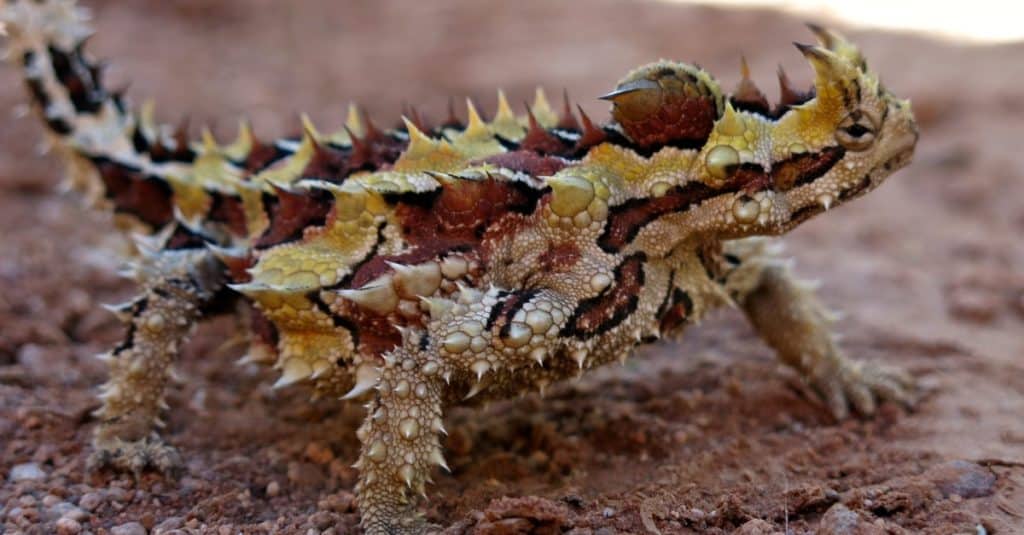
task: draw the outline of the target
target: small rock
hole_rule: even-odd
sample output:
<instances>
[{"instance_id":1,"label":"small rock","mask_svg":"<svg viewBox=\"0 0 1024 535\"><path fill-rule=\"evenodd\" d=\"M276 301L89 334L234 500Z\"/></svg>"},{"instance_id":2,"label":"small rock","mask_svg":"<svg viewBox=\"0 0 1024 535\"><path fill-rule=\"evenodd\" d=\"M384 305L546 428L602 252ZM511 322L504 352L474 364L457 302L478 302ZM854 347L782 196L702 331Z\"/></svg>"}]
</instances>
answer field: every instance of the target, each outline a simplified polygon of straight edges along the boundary
<instances>
[{"instance_id":1,"label":"small rock","mask_svg":"<svg viewBox=\"0 0 1024 535\"><path fill-rule=\"evenodd\" d=\"M325 511L330 511L338 513L347 513L353 510L354 504L354 495L346 491L339 491L339 492L326 496L318 502L318 508Z\"/></svg>"},{"instance_id":2,"label":"small rock","mask_svg":"<svg viewBox=\"0 0 1024 535\"><path fill-rule=\"evenodd\" d=\"M78 535L82 530L82 526L78 521L68 518L59 518L55 524L57 535Z\"/></svg>"},{"instance_id":3,"label":"small rock","mask_svg":"<svg viewBox=\"0 0 1024 535\"><path fill-rule=\"evenodd\" d=\"M114 502L123 502L129 500L129 493L123 489L118 487L111 487L105 490L105 494L108 499Z\"/></svg>"},{"instance_id":4,"label":"small rock","mask_svg":"<svg viewBox=\"0 0 1024 535\"><path fill-rule=\"evenodd\" d=\"M42 502L45 507L52 507L61 501L60 497L56 496L52 494L48 494L43 498Z\"/></svg>"},{"instance_id":5,"label":"small rock","mask_svg":"<svg viewBox=\"0 0 1024 535\"><path fill-rule=\"evenodd\" d=\"M139 522L130 522L113 527L110 531L111 535L147 535L145 528Z\"/></svg>"},{"instance_id":6,"label":"small rock","mask_svg":"<svg viewBox=\"0 0 1024 535\"><path fill-rule=\"evenodd\" d=\"M306 447L304 453L305 457L312 462L319 465L328 465L334 458L334 454L331 449L321 442L310 442Z\"/></svg>"},{"instance_id":7,"label":"small rock","mask_svg":"<svg viewBox=\"0 0 1024 535\"><path fill-rule=\"evenodd\" d=\"M815 535L880 535L884 533L880 528L862 520L861 516L856 512L851 510L841 503L837 503L828 509L823 517Z\"/></svg>"},{"instance_id":8,"label":"small rock","mask_svg":"<svg viewBox=\"0 0 1024 535\"><path fill-rule=\"evenodd\" d=\"M37 480L45 479L46 474L37 463L24 463L15 465L12 467L9 473L9 479L12 481Z\"/></svg>"},{"instance_id":9,"label":"small rock","mask_svg":"<svg viewBox=\"0 0 1024 535\"><path fill-rule=\"evenodd\" d=\"M36 505L38 500L30 494L26 494L19 497L19 504L23 507L32 507Z\"/></svg>"},{"instance_id":10,"label":"small rock","mask_svg":"<svg viewBox=\"0 0 1024 535\"><path fill-rule=\"evenodd\" d=\"M60 502L50 509L57 515L62 518L67 518L81 522L88 518L89 514L80 508L68 502Z\"/></svg>"},{"instance_id":11,"label":"small rock","mask_svg":"<svg viewBox=\"0 0 1024 535\"><path fill-rule=\"evenodd\" d=\"M954 460L936 466L928 470L925 475L947 499L954 495L966 499L992 495L996 477L991 471L975 463L963 460Z\"/></svg>"},{"instance_id":12,"label":"small rock","mask_svg":"<svg viewBox=\"0 0 1024 535\"><path fill-rule=\"evenodd\" d=\"M738 530L734 532L734 535L770 535L775 531L772 525L765 521L760 519L752 519L740 526Z\"/></svg>"},{"instance_id":13,"label":"small rock","mask_svg":"<svg viewBox=\"0 0 1024 535\"><path fill-rule=\"evenodd\" d=\"M271 497L277 497L280 493L280 484L276 481L272 481L267 484L266 490L266 494Z\"/></svg>"},{"instance_id":14,"label":"small rock","mask_svg":"<svg viewBox=\"0 0 1024 535\"><path fill-rule=\"evenodd\" d=\"M301 462L292 462L288 464L287 474L288 478L296 487L311 488L316 488L322 486L325 481L325 475L320 467L311 463Z\"/></svg>"},{"instance_id":15,"label":"small rock","mask_svg":"<svg viewBox=\"0 0 1024 535\"><path fill-rule=\"evenodd\" d=\"M184 518L177 516L172 516L165 519L155 526L153 530L153 535L166 535L172 531L182 527L184 524Z\"/></svg>"},{"instance_id":16,"label":"small rock","mask_svg":"<svg viewBox=\"0 0 1024 535\"><path fill-rule=\"evenodd\" d=\"M614 509L610 507L607 507L602 510L602 516L605 518L610 518L614 517L615 513Z\"/></svg>"},{"instance_id":17,"label":"small rock","mask_svg":"<svg viewBox=\"0 0 1024 535\"><path fill-rule=\"evenodd\" d=\"M79 500L79 507L87 511L95 511L103 502L102 496L96 492L90 492L83 495Z\"/></svg>"}]
</instances>

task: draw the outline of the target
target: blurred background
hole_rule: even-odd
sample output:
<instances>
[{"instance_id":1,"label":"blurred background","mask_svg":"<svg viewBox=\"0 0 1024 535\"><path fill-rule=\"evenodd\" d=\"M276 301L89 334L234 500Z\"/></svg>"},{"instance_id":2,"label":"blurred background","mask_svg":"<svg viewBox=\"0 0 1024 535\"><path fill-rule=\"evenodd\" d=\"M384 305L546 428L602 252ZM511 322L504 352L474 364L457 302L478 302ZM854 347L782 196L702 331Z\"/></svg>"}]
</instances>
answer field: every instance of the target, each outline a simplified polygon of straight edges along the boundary
<instances>
[{"instance_id":1,"label":"blurred background","mask_svg":"<svg viewBox=\"0 0 1024 535\"><path fill-rule=\"evenodd\" d=\"M463 532L494 533L500 523L581 533L760 533L826 531L846 507L858 521L894 532L1012 532L1024 519L1024 448L1024 154L1023 27L1010 2L863 1L822 4L803 0L647 1L472 1L89 0L97 32L88 49L110 61L109 86L130 85L130 99L155 98L159 118L170 123L188 115L194 135L206 123L226 142L240 117L249 117L263 139L297 132L299 112L307 112L322 132L340 126L349 101L366 107L379 125L395 125L404 104L414 103L425 116L443 119L451 96L464 118L463 98L469 96L489 115L500 87L518 105L542 85L556 105L564 88L596 121L607 118L607 103L595 100L632 68L660 57L699 63L730 89L738 82L741 55L770 100L777 98L776 70L781 65L799 85L810 85L810 69L790 42L812 42L804 20L836 27L857 43L890 90L912 101L922 133L914 163L872 194L806 223L785 240L801 275L822 280L822 298L847 316L838 326L850 355L900 365L920 377L928 395L913 414L888 406L877 419L835 424L733 312L722 311L679 341L657 344L625 367L606 370L557 390L545 400L532 397L480 411L453 411L447 445L454 475L436 474L427 516ZM201 329L181 365L187 379L171 393L168 437L191 459L185 490L152 476L143 479L82 476L94 392L105 371L92 357L121 338L121 326L97 304L132 296L132 286L114 276L122 241L106 216L83 208L74 196L55 194L61 166L35 152L42 131L35 121L3 118L0 125L0 430L0 475L18 463L35 463L45 475L37 481L0 482L0 504L57 491L73 505L89 491L106 497L81 520L88 529L172 518L251 532L303 532L335 523L343 534L357 522L351 503L359 410L328 400L310 404L303 390L269 391L272 373L236 366L213 351L232 326L226 321ZM0 111L27 102L16 69L0 70ZM9 531L25 522L51 532L53 518L41 503L18 506L39 514L0 520ZM126 498L107 494L110 488L137 490Z\"/></svg>"}]
</instances>

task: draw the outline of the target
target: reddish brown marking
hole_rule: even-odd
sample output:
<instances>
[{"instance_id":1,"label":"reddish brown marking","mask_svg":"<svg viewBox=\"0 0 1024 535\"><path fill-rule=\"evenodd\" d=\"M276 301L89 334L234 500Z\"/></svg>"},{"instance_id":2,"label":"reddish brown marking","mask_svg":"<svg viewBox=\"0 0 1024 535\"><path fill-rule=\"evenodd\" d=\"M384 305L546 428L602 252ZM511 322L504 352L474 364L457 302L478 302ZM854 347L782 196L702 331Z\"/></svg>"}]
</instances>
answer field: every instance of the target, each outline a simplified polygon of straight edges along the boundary
<instances>
[{"instance_id":1,"label":"reddish brown marking","mask_svg":"<svg viewBox=\"0 0 1024 535\"><path fill-rule=\"evenodd\" d=\"M577 153L583 152L591 147L604 142L608 136L603 130L595 126L587 114L583 110L578 104L577 108L579 112L583 126L581 136L575 149Z\"/></svg>"},{"instance_id":2,"label":"reddish brown marking","mask_svg":"<svg viewBox=\"0 0 1024 535\"><path fill-rule=\"evenodd\" d=\"M401 222L404 238L414 248L407 254L371 258L353 274L350 287L359 287L390 270L385 261L409 264L422 263L450 250L470 251L476 249L486 236L489 229L505 218L534 211L539 194L523 185L489 178L482 180L453 180L444 184L440 190L418 194L408 194L396 198L395 216Z\"/></svg>"},{"instance_id":3,"label":"reddish brown marking","mask_svg":"<svg viewBox=\"0 0 1024 535\"><path fill-rule=\"evenodd\" d=\"M777 191L785 191L813 181L826 173L844 156L845 151L842 147L827 147L818 153L807 153L795 155L784 161L776 163L771 174L771 181Z\"/></svg>"},{"instance_id":4,"label":"reddish brown marking","mask_svg":"<svg viewBox=\"0 0 1024 535\"><path fill-rule=\"evenodd\" d=\"M781 116L792 107L805 103L815 97L815 88L812 86L808 91L801 91L794 88L781 66L778 68L778 76L780 88L780 100L772 113L777 117Z\"/></svg>"},{"instance_id":5,"label":"reddish brown marking","mask_svg":"<svg viewBox=\"0 0 1024 535\"><path fill-rule=\"evenodd\" d=\"M329 214L333 207L333 197L321 190L297 193L280 189L276 189L277 196L268 198L265 196L264 205L269 206L268 215L270 222L269 226L262 236L257 239L254 245L257 248L265 248L300 239L307 228L323 226L326 222Z\"/></svg>"},{"instance_id":6,"label":"reddish brown marking","mask_svg":"<svg viewBox=\"0 0 1024 535\"><path fill-rule=\"evenodd\" d=\"M226 266L231 283L239 284L248 282L252 280L252 276L249 270L256 264L256 258L250 254L244 257L228 257L220 259L222 263Z\"/></svg>"},{"instance_id":7,"label":"reddish brown marking","mask_svg":"<svg viewBox=\"0 0 1024 535\"><path fill-rule=\"evenodd\" d=\"M285 155L272 144L265 143L254 137L252 143L249 153L247 154L243 163L244 169L250 173L254 173L263 169ZM247 180L252 177L246 176Z\"/></svg>"},{"instance_id":8,"label":"reddish brown marking","mask_svg":"<svg viewBox=\"0 0 1024 535\"><path fill-rule=\"evenodd\" d=\"M600 247L607 252L617 252L630 243L645 225L664 215L687 210L691 204L698 203L725 191L713 189L699 182L692 182L682 186L676 186L660 197L632 199L621 204L611 207L604 230L597 242Z\"/></svg>"},{"instance_id":9,"label":"reddish brown marking","mask_svg":"<svg viewBox=\"0 0 1024 535\"><path fill-rule=\"evenodd\" d=\"M566 243L552 244L538 259L539 269L544 272L555 273L569 271L578 261L581 255L578 247L573 242L564 242Z\"/></svg>"},{"instance_id":10,"label":"reddish brown marking","mask_svg":"<svg viewBox=\"0 0 1024 535\"><path fill-rule=\"evenodd\" d=\"M255 340L260 341L276 351L279 335L276 327L256 306L248 305L250 312L250 328Z\"/></svg>"},{"instance_id":11,"label":"reddish brown marking","mask_svg":"<svg viewBox=\"0 0 1024 535\"><path fill-rule=\"evenodd\" d=\"M564 130L579 131L580 127L579 123L576 119L572 112L570 101L567 90L563 90L563 107L556 127Z\"/></svg>"},{"instance_id":12,"label":"reddish brown marking","mask_svg":"<svg viewBox=\"0 0 1024 535\"><path fill-rule=\"evenodd\" d=\"M693 311L693 302L690 296L684 291L678 288L674 288L669 303L665 312L661 315L660 322L660 329L663 334L672 332L689 318Z\"/></svg>"},{"instance_id":13,"label":"reddish brown marking","mask_svg":"<svg viewBox=\"0 0 1024 535\"><path fill-rule=\"evenodd\" d=\"M247 226L245 213L242 201L239 197L218 192L211 192L212 204L207 217L210 221L223 223L234 236L242 237L247 235Z\"/></svg>"},{"instance_id":14,"label":"reddish brown marking","mask_svg":"<svg viewBox=\"0 0 1024 535\"><path fill-rule=\"evenodd\" d=\"M332 312L339 317L343 317L350 326L350 331L353 337L353 341L357 346L359 352L364 355L381 355L403 342L401 335L389 318L358 306L353 303L343 299L338 299L332 307Z\"/></svg>"},{"instance_id":15,"label":"reddish brown marking","mask_svg":"<svg viewBox=\"0 0 1024 535\"><path fill-rule=\"evenodd\" d=\"M581 339L586 339L606 332L622 323L637 307L645 276L643 268L646 258L643 253L637 253L626 258L615 268L613 286L594 298L581 301L561 332L561 336L571 336Z\"/></svg>"},{"instance_id":16,"label":"reddish brown marking","mask_svg":"<svg viewBox=\"0 0 1024 535\"><path fill-rule=\"evenodd\" d=\"M482 161L515 171L519 171L534 176L551 176L567 166L568 162L561 158L553 156L542 156L530 150L519 150L490 156Z\"/></svg>"},{"instance_id":17,"label":"reddish brown marking","mask_svg":"<svg viewBox=\"0 0 1024 535\"><path fill-rule=\"evenodd\" d=\"M706 141L713 128L718 112L715 100L700 81L685 73L686 80L678 80L679 73L665 73L657 82L662 88L637 90L614 96L613 116L631 141L641 148L653 148L668 145L674 146L699 147Z\"/></svg>"},{"instance_id":18,"label":"reddish brown marking","mask_svg":"<svg viewBox=\"0 0 1024 535\"><path fill-rule=\"evenodd\" d=\"M529 127L524 137L520 143L520 150L534 152L541 154L561 154L565 152L568 148L561 140L550 133L539 124L529 107L527 105L527 110L529 121Z\"/></svg>"},{"instance_id":19,"label":"reddish brown marking","mask_svg":"<svg viewBox=\"0 0 1024 535\"><path fill-rule=\"evenodd\" d=\"M312 157L300 175L305 179L312 179L330 182L340 182L355 169L349 168L349 159L343 151L320 143L315 143Z\"/></svg>"},{"instance_id":20,"label":"reddish brown marking","mask_svg":"<svg viewBox=\"0 0 1024 535\"><path fill-rule=\"evenodd\" d=\"M742 190L746 192L751 193L764 190L771 185L771 178L759 165L745 164L736 168L729 177L729 181L731 189Z\"/></svg>"},{"instance_id":21,"label":"reddish brown marking","mask_svg":"<svg viewBox=\"0 0 1024 535\"><path fill-rule=\"evenodd\" d=\"M113 203L116 211L133 215L143 222L155 227L166 225L173 219L172 198L172 190L163 179L156 177L146 177L139 171L105 159L96 158L94 163L105 186L105 194Z\"/></svg>"},{"instance_id":22,"label":"reddish brown marking","mask_svg":"<svg viewBox=\"0 0 1024 535\"><path fill-rule=\"evenodd\" d=\"M729 99L737 110L750 111L765 116L771 116L771 107L766 97L751 79L745 76L741 80L737 88Z\"/></svg>"}]
</instances>

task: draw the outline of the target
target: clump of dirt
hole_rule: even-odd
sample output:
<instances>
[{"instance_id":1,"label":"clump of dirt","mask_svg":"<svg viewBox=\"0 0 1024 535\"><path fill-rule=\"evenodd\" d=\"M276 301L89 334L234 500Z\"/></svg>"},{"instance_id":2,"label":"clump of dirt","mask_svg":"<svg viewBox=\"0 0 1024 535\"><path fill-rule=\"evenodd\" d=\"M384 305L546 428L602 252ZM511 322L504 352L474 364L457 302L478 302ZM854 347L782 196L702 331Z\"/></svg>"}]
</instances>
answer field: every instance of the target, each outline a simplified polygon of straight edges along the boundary
<instances>
[{"instance_id":1,"label":"clump of dirt","mask_svg":"<svg viewBox=\"0 0 1024 535\"><path fill-rule=\"evenodd\" d=\"M1024 280L1024 168L1017 143L1024 116L1024 94L1001 81L1022 78L1022 45L971 47L904 35L852 32L889 88L912 99L923 130L916 162L871 195L806 224L786 240L802 274L824 279L823 299L846 313L844 348L853 356L902 366L920 378L928 393L912 413L886 405L875 419L835 422L733 312L722 312L682 339L647 348L636 358L537 396L449 414L447 448L453 474L435 473L426 515L450 534L564 533L602 535L617 533L1019 533L1024 523ZM185 476L175 483L150 473L140 478L84 473L95 391L105 372L93 356L117 342L122 328L98 303L122 301L133 289L114 275L123 243L108 218L53 192L60 170L53 161L30 156L40 129L30 122L4 122L0 135L0 514L5 533L359 533L353 494L361 408L333 401L310 401L302 388L272 391L271 371L232 364L237 355L219 348L233 324L219 319L199 330L180 367L184 380L172 388L166 435L189 459ZM798 22L771 12L721 10L654 3L443 2L285 3L266 0L161 3L96 1L94 53L115 59L112 82L132 80L132 97L156 96L169 122L186 113L227 138L229 124L248 113L264 138L296 130L298 110L307 110L318 124L340 124L347 100L359 100L383 123L397 119L403 102L415 101L423 113L442 116L448 95L469 95L490 110L499 86L515 101L530 97L536 83L580 97L590 115L605 116L594 99L633 66L662 56L700 62L729 86L738 80L738 56L744 51L757 79L769 80L780 59L792 78L809 82L808 70L788 43L807 34ZM25 101L16 71L0 73L0 109Z\"/></svg>"}]
</instances>

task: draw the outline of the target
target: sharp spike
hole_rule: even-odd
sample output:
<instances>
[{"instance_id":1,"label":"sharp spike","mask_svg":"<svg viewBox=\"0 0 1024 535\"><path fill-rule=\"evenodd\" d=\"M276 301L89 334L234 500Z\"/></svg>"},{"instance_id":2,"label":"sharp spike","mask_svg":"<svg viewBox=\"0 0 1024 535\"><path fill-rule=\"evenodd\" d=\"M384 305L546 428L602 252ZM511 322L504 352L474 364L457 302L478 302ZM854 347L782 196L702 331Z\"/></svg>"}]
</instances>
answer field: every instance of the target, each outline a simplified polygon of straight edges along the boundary
<instances>
[{"instance_id":1,"label":"sharp spike","mask_svg":"<svg viewBox=\"0 0 1024 535\"><path fill-rule=\"evenodd\" d=\"M490 137L491 133L490 129L482 119L479 114L472 100L467 98L466 102L467 108L467 124L463 132L463 136L470 138L479 138Z\"/></svg>"},{"instance_id":2,"label":"sharp spike","mask_svg":"<svg viewBox=\"0 0 1024 535\"><path fill-rule=\"evenodd\" d=\"M210 154L211 153L215 153L219 151L219 147L214 136L209 127L204 126L201 133L201 139L204 153Z\"/></svg>"},{"instance_id":3,"label":"sharp spike","mask_svg":"<svg viewBox=\"0 0 1024 535\"><path fill-rule=\"evenodd\" d=\"M394 310L398 304L399 298L393 287L391 277L386 275L358 289L345 289L337 291L338 295L372 311L382 314L386 314Z\"/></svg>"},{"instance_id":4,"label":"sharp spike","mask_svg":"<svg viewBox=\"0 0 1024 535\"><path fill-rule=\"evenodd\" d=\"M601 129L595 126L587 115L578 104L577 108L580 115L583 128L581 137L577 144L577 150L584 149L600 144L606 140L607 134Z\"/></svg>"},{"instance_id":5,"label":"sharp spike","mask_svg":"<svg viewBox=\"0 0 1024 535\"><path fill-rule=\"evenodd\" d=\"M409 136L410 140L404 156L413 157L418 157L429 153L434 150L436 143L407 118L402 118ZM368 134L367 139L370 139Z\"/></svg>"},{"instance_id":6,"label":"sharp spike","mask_svg":"<svg viewBox=\"0 0 1024 535\"><path fill-rule=\"evenodd\" d=\"M303 113L300 117L303 133L303 137L308 137L314 144L319 144L320 135L315 126L307 114Z\"/></svg>"},{"instance_id":7,"label":"sharp spike","mask_svg":"<svg viewBox=\"0 0 1024 535\"><path fill-rule=\"evenodd\" d=\"M239 120L238 129L238 133L235 140L229 145L225 146L223 150L225 155L232 160L242 160L251 152L254 143L251 125L247 119L243 118Z\"/></svg>"},{"instance_id":8,"label":"sharp spike","mask_svg":"<svg viewBox=\"0 0 1024 535\"><path fill-rule=\"evenodd\" d=\"M499 123L516 122L516 118L507 99L506 95L502 89L499 89L497 95L497 109L493 121L495 123Z\"/></svg>"},{"instance_id":9,"label":"sharp spike","mask_svg":"<svg viewBox=\"0 0 1024 535\"><path fill-rule=\"evenodd\" d=\"M430 458L431 462L441 467L447 472L451 473L451 470L444 458L443 454L439 448L436 448L431 451Z\"/></svg>"},{"instance_id":10,"label":"sharp spike","mask_svg":"<svg viewBox=\"0 0 1024 535\"><path fill-rule=\"evenodd\" d=\"M579 369L583 369L585 361L587 357L587 352L583 349L579 349L572 352L570 356L578 365Z\"/></svg>"},{"instance_id":11,"label":"sharp spike","mask_svg":"<svg viewBox=\"0 0 1024 535\"><path fill-rule=\"evenodd\" d=\"M736 88L730 98L730 102L734 103L742 109L752 111L766 115L770 115L771 107L767 99L761 90L756 85L750 77L750 69L745 57L741 55L740 64L740 68L742 77Z\"/></svg>"},{"instance_id":12,"label":"sharp spike","mask_svg":"<svg viewBox=\"0 0 1024 535\"><path fill-rule=\"evenodd\" d=\"M567 89L563 89L563 108L556 127L567 130L580 130L579 124L573 113L572 113L570 101Z\"/></svg>"},{"instance_id":13,"label":"sharp spike","mask_svg":"<svg viewBox=\"0 0 1024 535\"><path fill-rule=\"evenodd\" d=\"M484 389L486 385L486 381L479 381L473 385L470 390L467 394L463 399L463 401L467 400L472 398L478 394Z\"/></svg>"},{"instance_id":14,"label":"sharp spike","mask_svg":"<svg viewBox=\"0 0 1024 535\"><path fill-rule=\"evenodd\" d=\"M477 377L478 381L482 380L483 376L490 370L490 364L484 360L480 360L475 362L471 365L471 369L473 370Z\"/></svg>"},{"instance_id":15,"label":"sharp spike","mask_svg":"<svg viewBox=\"0 0 1024 535\"><path fill-rule=\"evenodd\" d=\"M175 143L175 151L183 151L188 149L188 132L190 124L190 117L186 115L181 119L172 136Z\"/></svg>"},{"instance_id":16,"label":"sharp spike","mask_svg":"<svg viewBox=\"0 0 1024 535\"><path fill-rule=\"evenodd\" d=\"M538 86L535 91L534 100L530 108L539 122L545 129L553 127L558 123L558 116L553 110L543 88Z\"/></svg>"},{"instance_id":17,"label":"sharp spike","mask_svg":"<svg viewBox=\"0 0 1024 535\"><path fill-rule=\"evenodd\" d=\"M344 125L349 132L351 137L355 138L355 135L362 136L365 131L365 127L361 119L361 114L359 109L355 103L350 103L348 107L346 119Z\"/></svg>"},{"instance_id":18,"label":"sharp spike","mask_svg":"<svg viewBox=\"0 0 1024 535\"><path fill-rule=\"evenodd\" d=\"M371 119L368 112L361 107L360 111L364 132L363 138L367 143L371 143L382 138L384 134ZM403 122L405 119L403 116Z\"/></svg>"},{"instance_id":19,"label":"sharp spike","mask_svg":"<svg viewBox=\"0 0 1024 535\"><path fill-rule=\"evenodd\" d=\"M406 464L401 467L399 471L401 476L408 487L411 488L413 487L413 481L415 474L413 466L408 464Z\"/></svg>"},{"instance_id":20,"label":"sharp spike","mask_svg":"<svg viewBox=\"0 0 1024 535\"><path fill-rule=\"evenodd\" d=\"M380 371L375 367L369 364L362 364L356 369L355 376L356 382L352 389L341 398L346 400L355 398L373 389L378 383L380 376Z\"/></svg>"},{"instance_id":21,"label":"sharp spike","mask_svg":"<svg viewBox=\"0 0 1024 535\"><path fill-rule=\"evenodd\" d=\"M282 375L274 384L272 388L277 389L293 384L301 380L308 378L313 374L313 370L309 364L301 358L294 357L286 360L282 367Z\"/></svg>"},{"instance_id":22,"label":"sharp spike","mask_svg":"<svg viewBox=\"0 0 1024 535\"><path fill-rule=\"evenodd\" d=\"M431 319L439 319L447 313L454 305L454 304L450 299L426 297L421 296L420 298L422 302L426 304Z\"/></svg>"},{"instance_id":23,"label":"sharp spike","mask_svg":"<svg viewBox=\"0 0 1024 535\"><path fill-rule=\"evenodd\" d=\"M109 311L122 321L129 321L132 317L132 312L138 300L133 300L115 304L100 304L103 308Z\"/></svg>"},{"instance_id":24,"label":"sharp spike","mask_svg":"<svg viewBox=\"0 0 1024 535\"><path fill-rule=\"evenodd\" d=\"M455 101L454 97L449 97L447 109L448 115L442 125L443 127L462 128L462 123L459 119L455 111Z\"/></svg>"}]
</instances>

